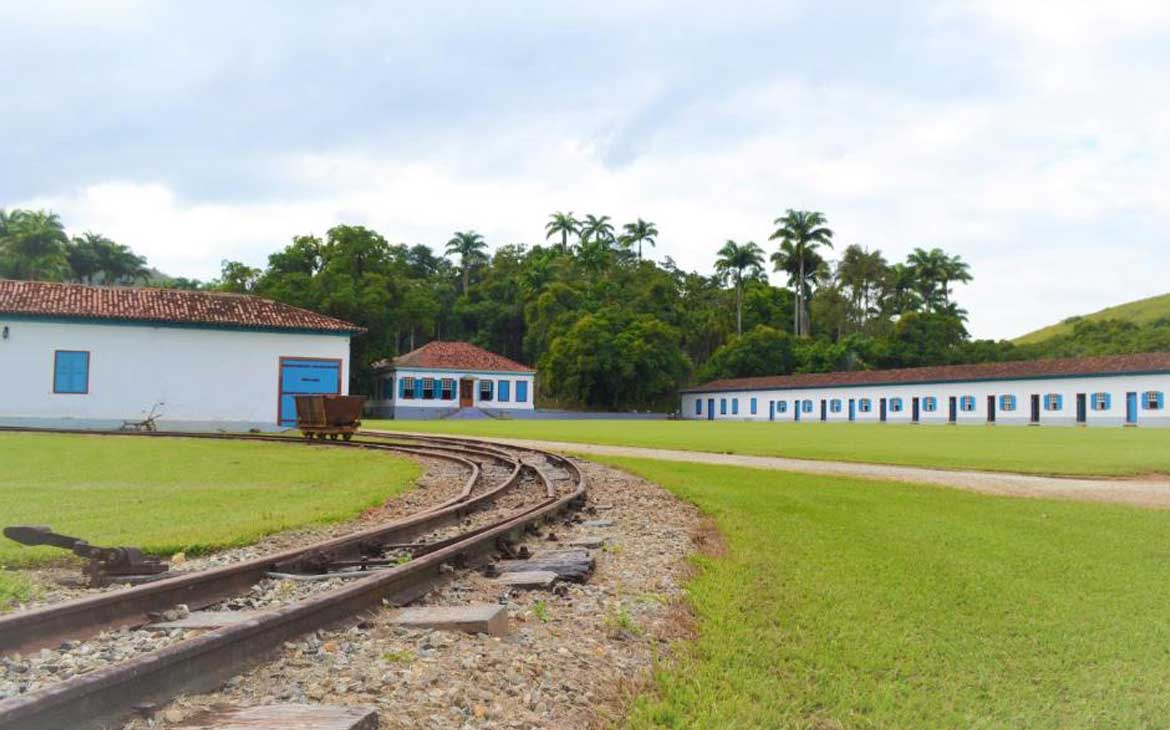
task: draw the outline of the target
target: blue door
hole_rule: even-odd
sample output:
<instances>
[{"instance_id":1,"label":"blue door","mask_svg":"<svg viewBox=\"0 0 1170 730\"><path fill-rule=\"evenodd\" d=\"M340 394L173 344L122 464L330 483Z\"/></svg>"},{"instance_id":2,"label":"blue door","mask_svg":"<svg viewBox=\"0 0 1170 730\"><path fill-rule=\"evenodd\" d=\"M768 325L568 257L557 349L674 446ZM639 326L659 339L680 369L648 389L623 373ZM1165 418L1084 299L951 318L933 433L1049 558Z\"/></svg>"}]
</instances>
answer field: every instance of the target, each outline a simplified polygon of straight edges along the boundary
<instances>
[{"instance_id":1,"label":"blue door","mask_svg":"<svg viewBox=\"0 0 1170 730\"><path fill-rule=\"evenodd\" d=\"M1128 392L1126 395L1126 424L1131 425L1135 425L1138 419L1137 394L1136 392Z\"/></svg>"},{"instance_id":2,"label":"blue door","mask_svg":"<svg viewBox=\"0 0 1170 730\"><path fill-rule=\"evenodd\" d=\"M856 404L855 399L850 398L848 402L848 418L851 422L856 420Z\"/></svg>"},{"instance_id":3,"label":"blue door","mask_svg":"<svg viewBox=\"0 0 1170 730\"><path fill-rule=\"evenodd\" d=\"M707 400L707 420L714 420L715 416L715 401L712 397Z\"/></svg>"},{"instance_id":4,"label":"blue door","mask_svg":"<svg viewBox=\"0 0 1170 730\"><path fill-rule=\"evenodd\" d=\"M296 422L295 395L314 394L337 394L341 392L341 363L337 360L326 360L291 358L281 359L280 367L279 426L293 426Z\"/></svg>"},{"instance_id":5,"label":"blue door","mask_svg":"<svg viewBox=\"0 0 1170 730\"><path fill-rule=\"evenodd\" d=\"M798 422L801 420L802 402L798 400L793 402L794 410L794 420Z\"/></svg>"}]
</instances>

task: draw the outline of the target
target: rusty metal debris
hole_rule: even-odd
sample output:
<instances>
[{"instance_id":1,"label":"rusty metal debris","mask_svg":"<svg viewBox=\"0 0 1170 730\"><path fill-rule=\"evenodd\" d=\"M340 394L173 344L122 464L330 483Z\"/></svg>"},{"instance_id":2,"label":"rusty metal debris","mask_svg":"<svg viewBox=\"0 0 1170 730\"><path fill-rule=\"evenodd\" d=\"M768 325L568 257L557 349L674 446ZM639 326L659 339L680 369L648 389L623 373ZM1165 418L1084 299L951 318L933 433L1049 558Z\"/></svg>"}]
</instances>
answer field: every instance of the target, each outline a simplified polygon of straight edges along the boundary
<instances>
[{"instance_id":1,"label":"rusty metal debris","mask_svg":"<svg viewBox=\"0 0 1170 730\"><path fill-rule=\"evenodd\" d=\"M3 531L4 536L25 546L50 546L70 551L88 561L83 571L93 585L102 586L117 583L141 583L159 579L169 571L169 564L146 554L136 547L102 547L91 545L85 540L56 533L48 526L35 526L22 525L5 527Z\"/></svg>"}]
</instances>

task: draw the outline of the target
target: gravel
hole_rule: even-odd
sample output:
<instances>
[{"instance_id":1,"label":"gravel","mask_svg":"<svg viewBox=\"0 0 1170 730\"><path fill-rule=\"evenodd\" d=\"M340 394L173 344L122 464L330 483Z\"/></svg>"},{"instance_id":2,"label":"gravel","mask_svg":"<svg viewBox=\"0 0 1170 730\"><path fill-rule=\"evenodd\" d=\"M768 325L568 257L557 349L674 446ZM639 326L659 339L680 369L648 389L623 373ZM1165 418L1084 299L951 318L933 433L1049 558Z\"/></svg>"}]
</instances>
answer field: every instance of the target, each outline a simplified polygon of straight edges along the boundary
<instances>
[{"instance_id":1,"label":"gravel","mask_svg":"<svg viewBox=\"0 0 1170 730\"><path fill-rule=\"evenodd\" d=\"M420 603L438 605L498 602L508 607L513 629L507 638L406 629L391 624L389 611L374 612L353 626L311 634L286 644L276 659L233 679L216 692L179 699L160 709L153 720L134 719L125 730L166 727L209 705L228 703L248 705L288 702L371 705L378 708L383 728L581 728L600 725L622 716L625 699L648 677L653 662L669 653L671 640L686 635L682 584L687 574L686 555L693 551L700 520L695 508L681 503L656 486L616 470L582 462L590 487L587 519L601 515L615 523L609 528L557 523L543 528L557 533L558 543L531 536L526 544L535 552L560 549L569 541L603 536L607 545L594 553L597 571L586 585L558 583L552 591L513 590L474 571L460 571Z\"/></svg>"}]
</instances>

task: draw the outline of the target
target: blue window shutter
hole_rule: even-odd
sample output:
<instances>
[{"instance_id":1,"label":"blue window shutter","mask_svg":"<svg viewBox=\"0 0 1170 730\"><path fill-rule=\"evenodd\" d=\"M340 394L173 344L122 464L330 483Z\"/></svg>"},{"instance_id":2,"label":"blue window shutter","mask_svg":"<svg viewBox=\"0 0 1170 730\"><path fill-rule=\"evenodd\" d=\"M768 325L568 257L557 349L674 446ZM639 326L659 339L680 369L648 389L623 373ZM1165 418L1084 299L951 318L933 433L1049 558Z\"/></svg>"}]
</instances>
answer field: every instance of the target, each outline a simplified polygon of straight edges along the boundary
<instances>
[{"instance_id":1,"label":"blue window shutter","mask_svg":"<svg viewBox=\"0 0 1170 730\"><path fill-rule=\"evenodd\" d=\"M498 401L503 402L508 402L510 399L510 381L506 380L500 380L498 386Z\"/></svg>"},{"instance_id":2,"label":"blue window shutter","mask_svg":"<svg viewBox=\"0 0 1170 730\"><path fill-rule=\"evenodd\" d=\"M750 411L751 415L757 415L757 398L750 398Z\"/></svg>"},{"instance_id":3,"label":"blue window shutter","mask_svg":"<svg viewBox=\"0 0 1170 730\"><path fill-rule=\"evenodd\" d=\"M1063 410L1063 395L1057 394L1055 400L1055 410Z\"/></svg>"},{"instance_id":4,"label":"blue window shutter","mask_svg":"<svg viewBox=\"0 0 1170 730\"><path fill-rule=\"evenodd\" d=\"M1111 408L1111 394L1106 393L1104 399L1104 408L1107 410Z\"/></svg>"},{"instance_id":5,"label":"blue window shutter","mask_svg":"<svg viewBox=\"0 0 1170 730\"><path fill-rule=\"evenodd\" d=\"M398 377L398 396L400 399L405 397L406 393L405 384L405 379Z\"/></svg>"},{"instance_id":6,"label":"blue window shutter","mask_svg":"<svg viewBox=\"0 0 1170 730\"><path fill-rule=\"evenodd\" d=\"M737 416L738 412L738 398L732 398L732 414Z\"/></svg>"},{"instance_id":7,"label":"blue window shutter","mask_svg":"<svg viewBox=\"0 0 1170 730\"><path fill-rule=\"evenodd\" d=\"M527 381L521 380L516 380L516 402L527 402Z\"/></svg>"},{"instance_id":8,"label":"blue window shutter","mask_svg":"<svg viewBox=\"0 0 1170 730\"><path fill-rule=\"evenodd\" d=\"M702 415L702 398L696 398L695 403L695 415Z\"/></svg>"}]
</instances>

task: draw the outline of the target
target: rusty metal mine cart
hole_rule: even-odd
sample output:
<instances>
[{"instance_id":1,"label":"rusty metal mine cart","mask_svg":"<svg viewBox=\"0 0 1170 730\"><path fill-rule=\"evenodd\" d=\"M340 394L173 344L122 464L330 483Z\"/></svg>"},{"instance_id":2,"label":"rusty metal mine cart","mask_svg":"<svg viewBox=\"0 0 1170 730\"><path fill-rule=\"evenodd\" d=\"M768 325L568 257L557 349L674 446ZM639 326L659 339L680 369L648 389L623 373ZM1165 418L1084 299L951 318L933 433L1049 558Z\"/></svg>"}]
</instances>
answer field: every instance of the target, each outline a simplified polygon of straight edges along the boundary
<instances>
[{"instance_id":1,"label":"rusty metal mine cart","mask_svg":"<svg viewBox=\"0 0 1170 730\"><path fill-rule=\"evenodd\" d=\"M297 427L308 441L315 437L322 440L329 439L336 440L340 437L348 442L361 424L360 420L365 400L364 396L322 395L296 395L295 399Z\"/></svg>"}]
</instances>

